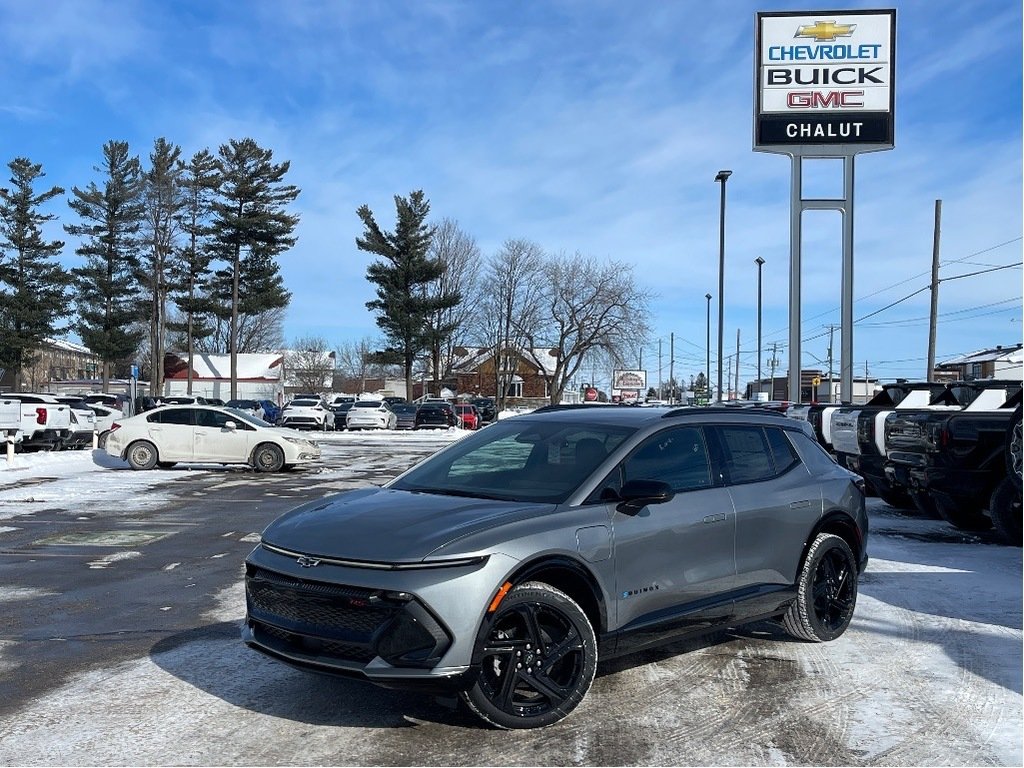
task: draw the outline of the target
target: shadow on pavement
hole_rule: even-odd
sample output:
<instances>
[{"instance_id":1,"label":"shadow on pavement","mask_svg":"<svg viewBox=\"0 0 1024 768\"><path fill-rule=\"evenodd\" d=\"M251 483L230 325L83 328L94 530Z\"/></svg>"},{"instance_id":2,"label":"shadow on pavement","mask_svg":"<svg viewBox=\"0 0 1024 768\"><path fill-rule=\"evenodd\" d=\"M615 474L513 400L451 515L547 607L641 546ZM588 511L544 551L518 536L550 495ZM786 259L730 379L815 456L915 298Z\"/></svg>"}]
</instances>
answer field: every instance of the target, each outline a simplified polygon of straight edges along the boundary
<instances>
[{"instance_id":1,"label":"shadow on pavement","mask_svg":"<svg viewBox=\"0 0 1024 768\"><path fill-rule=\"evenodd\" d=\"M451 726L480 729L480 721L463 710L441 704L431 696L383 689L367 682L306 672L268 658L245 646L240 638L238 622L224 622L188 630L165 638L152 647L149 655L155 664L173 676L209 694L241 708L275 717L309 724L354 727L399 728L415 726L419 720Z\"/></svg>"}]
</instances>

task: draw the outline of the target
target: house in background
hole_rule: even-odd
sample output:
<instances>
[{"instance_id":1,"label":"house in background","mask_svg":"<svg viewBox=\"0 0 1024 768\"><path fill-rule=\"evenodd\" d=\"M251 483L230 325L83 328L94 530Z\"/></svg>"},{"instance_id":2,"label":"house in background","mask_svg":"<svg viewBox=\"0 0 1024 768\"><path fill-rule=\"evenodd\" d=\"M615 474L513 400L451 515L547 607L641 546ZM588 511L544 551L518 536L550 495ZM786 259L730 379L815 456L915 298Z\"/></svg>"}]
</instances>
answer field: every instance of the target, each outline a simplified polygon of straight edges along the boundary
<instances>
[{"instance_id":1,"label":"house in background","mask_svg":"<svg viewBox=\"0 0 1024 768\"><path fill-rule=\"evenodd\" d=\"M238 353L237 358L237 399L248 399L269 400L280 405L284 400L284 356L280 353L256 354ZM195 354L193 358L192 377L192 395L229 401L231 382L230 355ZM180 353L170 352L165 355L164 363L165 377L163 388L163 396L187 395L188 368L187 356Z\"/></svg>"},{"instance_id":2,"label":"house in background","mask_svg":"<svg viewBox=\"0 0 1024 768\"><path fill-rule=\"evenodd\" d=\"M459 356L452 368L453 375L443 383L457 393L497 397L499 387L503 388L506 397L515 400L542 400L550 397L548 379L554 374L556 358L551 349L535 349L532 354L520 349L505 349L499 354L492 348L460 348L455 351Z\"/></svg>"},{"instance_id":3,"label":"house in background","mask_svg":"<svg viewBox=\"0 0 1024 768\"><path fill-rule=\"evenodd\" d=\"M966 381L989 378L1019 380L1024 379L1024 352L1021 343L1014 346L997 346L993 348L980 350L939 363L936 367L937 379L941 373L942 380L955 379Z\"/></svg>"}]
</instances>

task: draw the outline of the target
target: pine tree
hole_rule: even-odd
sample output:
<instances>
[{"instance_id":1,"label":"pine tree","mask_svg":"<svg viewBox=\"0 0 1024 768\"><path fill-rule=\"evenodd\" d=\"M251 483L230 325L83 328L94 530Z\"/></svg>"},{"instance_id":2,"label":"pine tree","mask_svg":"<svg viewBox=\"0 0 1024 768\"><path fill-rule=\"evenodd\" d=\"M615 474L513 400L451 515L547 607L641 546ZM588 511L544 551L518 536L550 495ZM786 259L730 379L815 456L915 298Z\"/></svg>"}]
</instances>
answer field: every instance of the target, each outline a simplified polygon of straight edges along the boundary
<instances>
[{"instance_id":1,"label":"pine tree","mask_svg":"<svg viewBox=\"0 0 1024 768\"><path fill-rule=\"evenodd\" d=\"M149 292L150 312L149 316L151 361L150 394L154 396L161 394L163 385L169 262L174 257L176 242L179 232L179 213L185 203L180 185L182 170L180 162L181 147L171 144L162 137L154 141L154 148L150 155L150 169L143 174L143 197L145 208L145 231L146 249L141 280Z\"/></svg>"},{"instance_id":2,"label":"pine tree","mask_svg":"<svg viewBox=\"0 0 1024 768\"><path fill-rule=\"evenodd\" d=\"M284 289L275 257L294 245L296 237L292 234L299 218L284 210L299 194L299 188L281 182L291 163L273 164L271 150L263 150L251 137L240 140L231 140L219 149L218 168L221 178L221 185L214 206L214 235L217 257L228 263L227 267L217 273L219 295L229 299L230 315L231 399L237 398L238 317L240 313L263 313L286 307L291 295Z\"/></svg>"},{"instance_id":3,"label":"pine tree","mask_svg":"<svg viewBox=\"0 0 1024 768\"><path fill-rule=\"evenodd\" d=\"M205 339L213 333L213 327L209 321L215 305L208 282L212 274L210 267L213 254L210 246L212 202L220 183L220 179L216 159L206 148L194 155L183 169L179 181L183 196L183 205L176 216L185 242L170 266L170 294L184 318L180 323L168 322L167 329L184 333L186 338L188 371L187 378L187 394L192 394L193 364L197 340Z\"/></svg>"},{"instance_id":4,"label":"pine tree","mask_svg":"<svg viewBox=\"0 0 1024 768\"><path fill-rule=\"evenodd\" d=\"M35 183L45 175L41 165L22 157L13 160L7 165L11 172L10 188L0 188L0 331L0 368L13 368L15 372L15 389L20 391L22 384L22 370L34 363L34 354L45 338L56 334L58 320L68 314L66 296L70 277L61 266L53 261L62 251L64 243L58 240L48 241L42 237L42 225L55 219L55 215L40 213L39 207L64 192L58 185L37 194L34 190Z\"/></svg>"},{"instance_id":5,"label":"pine tree","mask_svg":"<svg viewBox=\"0 0 1024 768\"><path fill-rule=\"evenodd\" d=\"M378 313L377 324L384 331L392 352L400 356L405 371L407 398L412 393L412 369L415 358L431 344L430 319L440 310L454 306L462 299L457 293L437 296L429 296L426 288L443 274L444 266L439 259L428 257L433 231L425 222L431 208L422 191L413 191L408 198L395 195L397 216L394 234L381 231L368 205L361 206L357 212L365 227L364 235L356 240L357 248L380 256L384 260L371 263L367 270L367 279L377 285L377 299L366 303L366 307Z\"/></svg>"},{"instance_id":6,"label":"pine tree","mask_svg":"<svg viewBox=\"0 0 1024 768\"><path fill-rule=\"evenodd\" d=\"M82 341L103 363L102 383L104 391L108 390L112 364L125 361L135 354L144 335L133 324L146 317L146 305L138 279L141 267L139 234L144 216L142 197L142 172L138 157L130 157L127 142L110 140L103 146L104 164L94 169L105 176L101 187L92 181L84 190L74 187L69 205L83 223L64 226L68 234L82 239L76 253L86 259L85 265L72 270L79 318L75 326Z\"/></svg>"}]
</instances>

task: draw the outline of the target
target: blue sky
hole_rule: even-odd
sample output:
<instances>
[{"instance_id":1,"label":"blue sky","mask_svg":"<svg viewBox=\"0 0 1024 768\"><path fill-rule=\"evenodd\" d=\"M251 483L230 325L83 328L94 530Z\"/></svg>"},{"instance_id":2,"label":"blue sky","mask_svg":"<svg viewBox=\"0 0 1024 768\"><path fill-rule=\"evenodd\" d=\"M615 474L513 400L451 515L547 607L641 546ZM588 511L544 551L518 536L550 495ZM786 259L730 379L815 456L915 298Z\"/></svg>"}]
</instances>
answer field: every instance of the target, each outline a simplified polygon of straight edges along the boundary
<instances>
[{"instance_id":1,"label":"blue sky","mask_svg":"<svg viewBox=\"0 0 1024 768\"><path fill-rule=\"evenodd\" d=\"M370 257L354 247L361 228L355 210L366 202L385 226L393 224L393 195L424 189L436 218L451 217L490 255L508 238L530 238L546 249L634 263L637 280L657 294L643 365L658 382L658 338L667 379L669 335L675 333L676 371L687 377L704 369L706 293L718 292L718 169L732 169L728 188L725 354L734 352L737 327L741 333L741 376L750 379L756 370L756 256L764 257L763 346L788 340L789 160L751 151L755 11L876 8L878 3L774 4L637 0L633 2L412 2L131 2L74 0L27 3L0 2L1 160L23 155L43 164L49 182L69 188L94 180L104 141L123 139L144 159L160 135L182 146L185 154L250 135L292 166L287 180L300 186L298 245L279 259L292 299L285 336L321 335L334 345L378 334L365 304L374 295L364 276ZM1020 2L897 2L896 149L857 158L855 217L855 319L871 313L928 284L935 199L942 199L941 278L1021 261L1022 210L1021 125L1022 18ZM937 358L1021 340L1022 275L1018 267L941 284ZM854 370L887 379L925 374L928 291L856 325ZM803 329L805 367L826 356L828 324L839 322L840 226L838 214L814 213L805 218ZM827 165L808 177L826 192L840 187ZM716 344L717 295L712 304L712 353ZM72 222L65 201L50 210ZM63 261L79 264L70 242Z\"/></svg>"}]
</instances>

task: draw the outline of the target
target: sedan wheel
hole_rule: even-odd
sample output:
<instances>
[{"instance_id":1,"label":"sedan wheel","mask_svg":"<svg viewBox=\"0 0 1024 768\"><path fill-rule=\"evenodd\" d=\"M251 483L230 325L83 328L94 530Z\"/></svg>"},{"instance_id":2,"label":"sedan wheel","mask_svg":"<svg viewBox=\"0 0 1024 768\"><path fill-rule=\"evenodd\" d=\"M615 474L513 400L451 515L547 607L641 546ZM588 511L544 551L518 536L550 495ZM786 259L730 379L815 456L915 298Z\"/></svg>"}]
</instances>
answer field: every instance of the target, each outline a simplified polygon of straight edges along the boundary
<instances>
[{"instance_id":1,"label":"sedan wheel","mask_svg":"<svg viewBox=\"0 0 1024 768\"><path fill-rule=\"evenodd\" d=\"M797 598L784 615L784 627L794 637L813 642L830 641L842 635L851 621L856 602L858 572L856 560L847 542L839 536L825 533L818 535L810 547L799 578Z\"/></svg>"},{"instance_id":2,"label":"sedan wheel","mask_svg":"<svg viewBox=\"0 0 1024 768\"><path fill-rule=\"evenodd\" d=\"M151 443L147 441L136 441L129 446L126 455L127 460L133 470L148 470L156 466L158 459L158 455L156 447Z\"/></svg>"},{"instance_id":3,"label":"sedan wheel","mask_svg":"<svg viewBox=\"0 0 1024 768\"><path fill-rule=\"evenodd\" d=\"M284 453L280 447L271 443L265 443L258 446L254 452L253 459L253 463L257 472L276 472L281 470L284 465Z\"/></svg>"},{"instance_id":4,"label":"sedan wheel","mask_svg":"<svg viewBox=\"0 0 1024 768\"><path fill-rule=\"evenodd\" d=\"M541 727L555 723L567 716L583 699L590 687L596 670L597 652L595 636L589 620L577 603L564 593L544 583L530 582L514 588L504 599L478 639L475 656L481 657L481 671L473 687L461 695L475 713L491 724L504 729Z\"/></svg>"}]
</instances>

